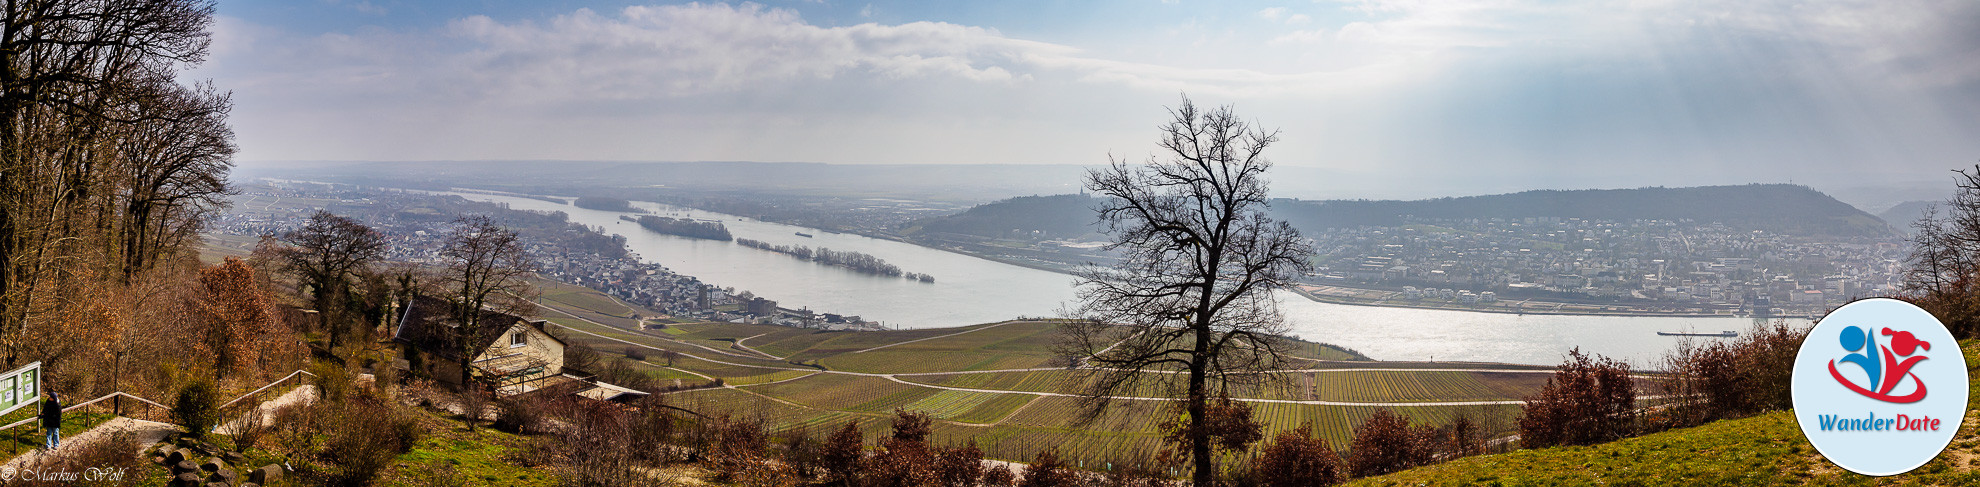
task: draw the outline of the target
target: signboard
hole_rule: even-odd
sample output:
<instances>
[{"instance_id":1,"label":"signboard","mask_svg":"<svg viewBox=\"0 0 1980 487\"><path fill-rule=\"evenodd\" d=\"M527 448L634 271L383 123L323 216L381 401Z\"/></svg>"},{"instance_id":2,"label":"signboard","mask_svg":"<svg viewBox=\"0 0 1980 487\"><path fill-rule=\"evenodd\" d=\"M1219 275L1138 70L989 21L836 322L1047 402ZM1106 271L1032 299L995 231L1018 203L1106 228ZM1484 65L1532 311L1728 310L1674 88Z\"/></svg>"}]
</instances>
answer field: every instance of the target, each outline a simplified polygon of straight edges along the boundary
<instances>
[{"instance_id":1,"label":"signboard","mask_svg":"<svg viewBox=\"0 0 1980 487\"><path fill-rule=\"evenodd\" d=\"M39 401L39 387L41 363L35 362L0 375L0 415L6 414Z\"/></svg>"}]
</instances>

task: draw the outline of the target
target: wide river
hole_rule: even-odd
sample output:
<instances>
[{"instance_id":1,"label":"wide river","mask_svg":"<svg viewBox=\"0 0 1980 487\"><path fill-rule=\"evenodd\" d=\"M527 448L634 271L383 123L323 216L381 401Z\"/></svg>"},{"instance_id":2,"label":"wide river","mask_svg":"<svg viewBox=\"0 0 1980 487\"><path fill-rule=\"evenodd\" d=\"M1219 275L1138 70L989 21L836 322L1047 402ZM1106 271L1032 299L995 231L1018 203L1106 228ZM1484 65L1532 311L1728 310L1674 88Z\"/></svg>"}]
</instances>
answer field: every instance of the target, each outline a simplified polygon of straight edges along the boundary
<instances>
[{"instance_id":1,"label":"wide river","mask_svg":"<svg viewBox=\"0 0 1980 487\"><path fill-rule=\"evenodd\" d=\"M532 199L473 193L449 193L480 201L504 203L515 209L567 212L571 220L626 237L630 249L642 258L717 286L747 290L778 302L781 307L854 315L897 328L945 327L998 321L1021 316L1054 316L1073 296L1073 277L895 241L745 219L731 215L646 203L634 203L658 215L721 220L734 236L784 245L801 245L872 254L908 271L934 275L935 284L864 274L725 242L658 234L617 218L623 213L591 210ZM1556 365L1570 348L1624 359L1638 366L1653 366L1680 338L1656 335L1656 331L1694 331L1747 330L1753 322L1740 318L1614 317L1509 314L1342 305L1316 302L1288 293L1280 294L1280 307L1299 338L1345 346L1379 360L1480 361Z\"/></svg>"}]
</instances>

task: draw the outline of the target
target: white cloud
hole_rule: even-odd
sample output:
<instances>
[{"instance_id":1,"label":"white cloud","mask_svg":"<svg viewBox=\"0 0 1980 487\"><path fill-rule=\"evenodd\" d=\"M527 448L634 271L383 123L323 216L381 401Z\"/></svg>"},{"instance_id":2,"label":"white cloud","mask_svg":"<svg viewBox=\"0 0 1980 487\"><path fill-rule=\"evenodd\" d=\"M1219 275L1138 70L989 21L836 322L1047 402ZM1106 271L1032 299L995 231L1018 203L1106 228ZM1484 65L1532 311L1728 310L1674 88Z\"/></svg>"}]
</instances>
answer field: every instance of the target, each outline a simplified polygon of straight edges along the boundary
<instances>
[{"instance_id":1,"label":"white cloud","mask_svg":"<svg viewBox=\"0 0 1980 487\"><path fill-rule=\"evenodd\" d=\"M574 158L806 160L840 162L1093 162L1110 150L1146 147L1148 126L1181 91L1207 103L1239 103L1243 112L1288 130L1281 162L1468 177L1485 168L1544 166L1548 175L1584 170L1574 165L1600 156L1608 164L1653 161L1681 172L1685 160L1898 160L1898 155L1851 148L1906 147L1902 160L1931 161L1975 144L1943 141L1969 135L1974 97L1939 99L1947 89L1980 92L1978 3L1942 2L1910 7L1863 1L1816 5L1653 0L1542 7L1523 1L1371 0L1304 7L1312 17L1279 7L1176 19L1180 30L1126 29L1111 35L1131 49L1039 42L985 27L939 22L820 25L791 10L756 5L692 4L575 12L527 21L470 16L427 30L357 29L307 37L223 16L216 24L212 63L196 75L236 91L243 157L266 159ZM1493 170L1493 176L1523 182L1529 173ZM1774 174L1774 166L1758 167L1739 174ZM1257 29L1261 20L1298 27Z\"/></svg>"},{"instance_id":2,"label":"white cloud","mask_svg":"<svg viewBox=\"0 0 1980 487\"><path fill-rule=\"evenodd\" d=\"M389 13L389 8L374 4L368 0L360 0L354 3L349 3L344 0L323 0L325 3L333 5L345 5L359 13L376 16L382 16Z\"/></svg>"}]
</instances>

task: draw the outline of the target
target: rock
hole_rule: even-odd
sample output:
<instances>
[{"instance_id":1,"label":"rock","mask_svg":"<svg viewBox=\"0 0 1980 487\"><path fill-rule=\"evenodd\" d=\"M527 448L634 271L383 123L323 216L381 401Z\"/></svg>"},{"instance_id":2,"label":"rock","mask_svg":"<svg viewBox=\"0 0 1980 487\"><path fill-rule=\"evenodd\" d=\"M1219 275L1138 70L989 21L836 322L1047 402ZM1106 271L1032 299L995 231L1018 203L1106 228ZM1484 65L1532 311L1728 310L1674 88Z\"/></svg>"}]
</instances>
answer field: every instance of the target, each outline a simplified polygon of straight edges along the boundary
<instances>
[{"instance_id":1,"label":"rock","mask_svg":"<svg viewBox=\"0 0 1980 487\"><path fill-rule=\"evenodd\" d=\"M205 487L232 487L231 484L224 482L210 482L206 484L205 483Z\"/></svg>"},{"instance_id":2,"label":"rock","mask_svg":"<svg viewBox=\"0 0 1980 487\"><path fill-rule=\"evenodd\" d=\"M248 477L251 482L259 484L266 484L276 482L282 478L284 471L280 465L272 464L250 471Z\"/></svg>"},{"instance_id":3,"label":"rock","mask_svg":"<svg viewBox=\"0 0 1980 487\"><path fill-rule=\"evenodd\" d=\"M182 460L172 465L173 473L192 473L197 472L201 469L198 465L188 460Z\"/></svg>"},{"instance_id":4,"label":"rock","mask_svg":"<svg viewBox=\"0 0 1980 487\"><path fill-rule=\"evenodd\" d=\"M238 452L229 451L224 453L222 456L228 463L233 464L241 463L245 461L245 456Z\"/></svg>"},{"instance_id":5,"label":"rock","mask_svg":"<svg viewBox=\"0 0 1980 487\"><path fill-rule=\"evenodd\" d=\"M195 485L199 485L200 477L197 473L191 472L180 472L174 478L174 482L179 485L186 485L190 486Z\"/></svg>"},{"instance_id":6,"label":"rock","mask_svg":"<svg viewBox=\"0 0 1980 487\"><path fill-rule=\"evenodd\" d=\"M260 487L260 485L256 483L251 482L242 483L237 485L236 487Z\"/></svg>"},{"instance_id":7,"label":"rock","mask_svg":"<svg viewBox=\"0 0 1980 487\"><path fill-rule=\"evenodd\" d=\"M189 461L186 451L182 449L174 448L166 454L166 461L172 464L176 464Z\"/></svg>"},{"instance_id":8,"label":"rock","mask_svg":"<svg viewBox=\"0 0 1980 487\"><path fill-rule=\"evenodd\" d=\"M225 468L221 468L206 479L213 482L223 482L229 484L237 483L240 479L238 473L231 469Z\"/></svg>"},{"instance_id":9,"label":"rock","mask_svg":"<svg viewBox=\"0 0 1980 487\"><path fill-rule=\"evenodd\" d=\"M226 464L218 458L214 459L210 459L201 464L199 468L208 472L215 472L225 468Z\"/></svg>"},{"instance_id":10,"label":"rock","mask_svg":"<svg viewBox=\"0 0 1980 487\"><path fill-rule=\"evenodd\" d=\"M182 448L190 448L195 446L198 444L197 440L189 437L180 437L174 440L174 444Z\"/></svg>"}]
</instances>

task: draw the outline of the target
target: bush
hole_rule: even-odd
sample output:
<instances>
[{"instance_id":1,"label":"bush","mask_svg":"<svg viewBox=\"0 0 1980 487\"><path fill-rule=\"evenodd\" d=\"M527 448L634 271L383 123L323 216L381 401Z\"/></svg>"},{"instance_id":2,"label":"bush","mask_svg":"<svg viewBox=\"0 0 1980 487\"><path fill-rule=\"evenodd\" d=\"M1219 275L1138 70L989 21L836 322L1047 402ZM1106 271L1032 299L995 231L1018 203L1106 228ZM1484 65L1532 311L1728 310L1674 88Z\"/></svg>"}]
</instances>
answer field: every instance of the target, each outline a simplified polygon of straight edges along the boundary
<instances>
[{"instance_id":1,"label":"bush","mask_svg":"<svg viewBox=\"0 0 1980 487\"><path fill-rule=\"evenodd\" d=\"M613 486L633 484L643 477L634 470L636 454L631 451L631 422L628 414L607 406L579 407L570 413L568 428L560 428L552 446L561 466L558 470L565 486Z\"/></svg>"},{"instance_id":2,"label":"bush","mask_svg":"<svg viewBox=\"0 0 1980 487\"><path fill-rule=\"evenodd\" d=\"M269 431L268 412L258 407L246 407L239 413L226 425L222 428L232 439L237 451L245 451L251 448Z\"/></svg>"},{"instance_id":3,"label":"bush","mask_svg":"<svg viewBox=\"0 0 1980 487\"><path fill-rule=\"evenodd\" d=\"M1017 487L1074 487L1079 485L1080 480L1078 472L1065 463L1057 456L1056 452L1048 450L1038 453L1033 462L1025 467L1022 480L1017 483Z\"/></svg>"},{"instance_id":4,"label":"bush","mask_svg":"<svg viewBox=\"0 0 1980 487\"><path fill-rule=\"evenodd\" d=\"M502 398L496 402L500 411L494 424L497 429L520 434L529 434L542 432L542 420L547 406L540 398L541 394L528 394Z\"/></svg>"},{"instance_id":5,"label":"bush","mask_svg":"<svg viewBox=\"0 0 1980 487\"><path fill-rule=\"evenodd\" d=\"M1635 388L1627 364L1601 356L1592 359L1575 348L1539 393L1528 399L1518 423L1522 445L1532 448L1560 445L1588 445L1626 437L1634 431L1635 407Z\"/></svg>"},{"instance_id":6,"label":"bush","mask_svg":"<svg viewBox=\"0 0 1980 487\"><path fill-rule=\"evenodd\" d=\"M1243 451L1251 444L1263 438L1261 425L1254 420L1252 409L1247 403L1226 398L1221 398L1206 404L1206 420L1201 426L1204 430L1203 435L1212 442L1213 449L1234 452ZM1187 455L1191 451L1193 439L1191 428L1196 426L1189 421L1185 402L1176 402L1176 418L1163 426L1166 442L1175 445L1179 454Z\"/></svg>"},{"instance_id":7,"label":"bush","mask_svg":"<svg viewBox=\"0 0 1980 487\"><path fill-rule=\"evenodd\" d=\"M1293 487L1337 484L1342 480L1345 469L1339 456L1324 439L1313 437L1311 424L1305 424L1296 429L1279 433L1263 449L1253 466L1252 477L1259 485L1271 487Z\"/></svg>"},{"instance_id":8,"label":"bush","mask_svg":"<svg viewBox=\"0 0 1980 487\"><path fill-rule=\"evenodd\" d=\"M310 373L315 375L314 382L318 388L321 398L328 402L335 403L343 403L352 391L355 378L344 366L327 361L319 361L309 368Z\"/></svg>"},{"instance_id":9,"label":"bush","mask_svg":"<svg viewBox=\"0 0 1980 487\"><path fill-rule=\"evenodd\" d=\"M1673 380L1665 387L1668 393L1686 399L1679 405L1682 410L1652 426L1657 429L1698 424L1718 419L1736 418L1773 410L1782 410L1791 407L1791 378L1793 362L1808 331L1778 320L1770 325L1759 325L1737 340L1716 342L1694 347L1681 347L1667 356L1667 367L1672 371Z\"/></svg>"},{"instance_id":10,"label":"bush","mask_svg":"<svg viewBox=\"0 0 1980 487\"><path fill-rule=\"evenodd\" d=\"M1442 447L1440 453L1447 456L1446 460L1481 454L1484 450L1487 431L1467 414L1459 413L1448 426L1443 429L1441 436L1448 439L1448 443Z\"/></svg>"},{"instance_id":11,"label":"bush","mask_svg":"<svg viewBox=\"0 0 1980 487\"><path fill-rule=\"evenodd\" d=\"M456 400L461 409L461 415L469 431L473 432L486 417L487 410L492 398L491 392L476 382L460 386L461 390L456 393Z\"/></svg>"},{"instance_id":12,"label":"bush","mask_svg":"<svg viewBox=\"0 0 1980 487\"><path fill-rule=\"evenodd\" d=\"M170 413L174 423L184 428L192 436L197 438L211 432L220 419L221 415L217 408L218 394L212 381L201 378L193 380L182 386L177 395Z\"/></svg>"},{"instance_id":13,"label":"bush","mask_svg":"<svg viewBox=\"0 0 1980 487\"><path fill-rule=\"evenodd\" d=\"M856 422L848 421L845 426L828 437L821 450L821 464L828 474L828 480L844 486L856 485L864 455L863 436Z\"/></svg>"},{"instance_id":14,"label":"bush","mask_svg":"<svg viewBox=\"0 0 1980 487\"><path fill-rule=\"evenodd\" d=\"M945 448L938 454L932 469L936 485L947 487L973 487L984 477L985 470L982 464L983 453L973 441L966 446L958 448Z\"/></svg>"},{"instance_id":15,"label":"bush","mask_svg":"<svg viewBox=\"0 0 1980 487\"><path fill-rule=\"evenodd\" d=\"M639 401L638 422L631 440L633 452L643 460L656 464L669 462L677 460L679 450L671 445L678 421L668 408L665 402L666 395L652 394Z\"/></svg>"},{"instance_id":16,"label":"bush","mask_svg":"<svg viewBox=\"0 0 1980 487\"><path fill-rule=\"evenodd\" d=\"M932 432L932 419L925 413L908 411L896 408L895 412L896 416L892 426L892 439L896 441L915 443L924 443L926 439Z\"/></svg>"},{"instance_id":17,"label":"bush","mask_svg":"<svg viewBox=\"0 0 1980 487\"><path fill-rule=\"evenodd\" d=\"M132 453L146 448L132 432L115 432L100 440L70 446L65 442L61 455L24 455L20 478L11 478L16 470L12 466L6 469L9 477L6 486L113 486L132 485L134 479L127 477L115 479L94 477L85 475L74 478L63 478L56 472L140 472L144 470L143 460ZM46 472L46 476L26 472Z\"/></svg>"},{"instance_id":18,"label":"bush","mask_svg":"<svg viewBox=\"0 0 1980 487\"><path fill-rule=\"evenodd\" d=\"M1007 464L998 464L999 465L986 469L982 478L982 485L985 487L1013 487L1016 483L1016 475Z\"/></svg>"},{"instance_id":19,"label":"bush","mask_svg":"<svg viewBox=\"0 0 1980 487\"><path fill-rule=\"evenodd\" d=\"M707 466L716 472L714 480L730 482L745 486L787 486L796 485L799 479L792 467L785 463L771 460L764 454L769 445L769 438L764 427L764 420L760 418L734 418L725 416L713 420L711 426L717 439L707 458Z\"/></svg>"},{"instance_id":20,"label":"bush","mask_svg":"<svg viewBox=\"0 0 1980 487\"><path fill-rule=\"evenodd\" d=\"M822 468L822 446L817 438L813 437L806 426L800 425L794 429L784 433L783 442L783 463L788 466L794 476L804 479L814 479Z\"/></svg>"},{"instance_id":21,"label":"bush","mask_svg":"<svg viewBox=\"0 0 1980 487\"><path fill-rule=\"evenodd\" d=\"M624 354L626 358L636 361L643 361L647 360L647 354L645 348L637 346L627 346L624 351Z\"/></svg>"},{"instance_id":22,"label":"bush","mask_svg":"<svg viewBox=\"0 0 1980 487\"><path fill-rule=\"evenodd\" d=\"M866 476L864 484L870 487L902 487L930 485L936 483L935 456L925 441L932 431L932 421L927 414L896 409L891 435L871 459L869 467L864 469Z\"/></svg>"},{"instance_id":23,"label":"bush","mask_svg":"<svg viewBox=\"0 0 1980 487\"><path fill-rule=\"evenodd\" d=\"M1438 436L1434 428L1427 426L1412 428L1409 419L1385 409L1379 409L1355 429L1348 462L1350 471L1356 477L1380 475L1415 467L1430 464L1435 457Z\"/></svg>"},{"instance_id":24,"label":"bush","mask_svg":"<svg viewBox=\"0 0 1980 487\"><path fill-rule=\"evenodd\" d=\"M370 485L384 469L395 463L398 456L412 448L423 433L417 421L378 397L368 394L356 394L346 403L337 405L332 415L333 424L327 424L323 431L329 435L318 458L333 468L325 472L321 480L327 485L357 486Z\"/></svg>"},{"instance_id":25,"label":"bush","mask_svg":"<svg viewBox=\"0 0 1980 487\"><path fill-rule=\"evenodd\" d=\"M271 428L277 446L291 462L300 464L302 459L308 458L318 452L319 434L322 428L323 401L315 404L294 404L282 407L274 411Z\"/></svg>"}]
</instances>

